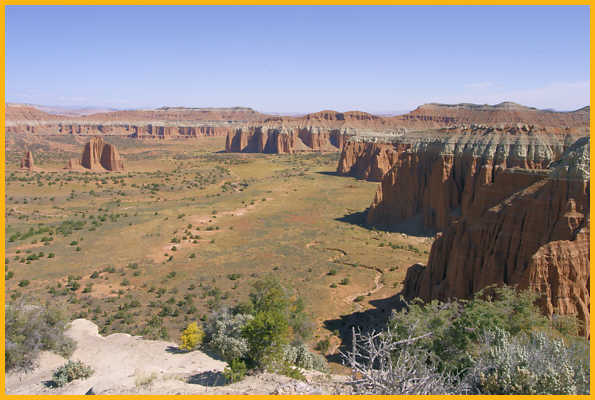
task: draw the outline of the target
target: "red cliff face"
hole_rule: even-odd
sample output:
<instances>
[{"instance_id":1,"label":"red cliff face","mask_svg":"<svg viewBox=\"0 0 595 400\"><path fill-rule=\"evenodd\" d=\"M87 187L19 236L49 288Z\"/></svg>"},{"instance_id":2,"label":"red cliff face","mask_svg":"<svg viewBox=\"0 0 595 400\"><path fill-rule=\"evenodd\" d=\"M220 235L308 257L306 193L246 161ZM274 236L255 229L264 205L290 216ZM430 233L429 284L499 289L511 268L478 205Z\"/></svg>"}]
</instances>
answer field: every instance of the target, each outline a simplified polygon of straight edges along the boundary
<instances>
[{"instance_id":1,"label":"red cliff face","mask_svg":"<svg viewBox=\"0 0 595 400\"><path fill-rule=\"evenodd\" d=\"M426 300L470 297L475 292L491 284L517 285L521 288L530 288L541 294L540 304L547 314L575 314L589 326L589 288L590 274L589 251L590 220L589 203L589 141L588 136L570 147L561 160L552 164L552 169L544 171L513 169L498 169L493 180L485 180L477 183L475 190L477 201L473 202L464 216L451 223L433 244L427 267L412 268L405 279L405 297L419 297Z\"/></svg>"},{"instance_id":2,"label":"red cliff face","mask_svg":"<svg viewBox=\"0 0 595 400\"><path fill-rule=\"evenodd\" d=\"M124 170L124 162L120 157L119 153L114 145L104 142L102 138L94 137L85 146L83 150L82 158L80 163L82 167L93 170L97 170L120 171ZM70 166L74 167L77 165L72 165Z\"/></svg>"},{"instance_id":3,"label":"red cliff face","mask_svg":"<svg viewBox=\"0 0 595 400\"><path fill-rule=\"evenodd\" d=\"M425 228L437 230L445 230L453 220L467 213L475 203L481 200L475 187L485 182L493 182L497 168L510 168L541 169L547 167L551 161L558 159L564 151L568 137L557 135L543 135L519 134L512 137L506 133L477 135L459 134L421 137L415 139L405 138L402 143L397 142L390 145L383 155L378 146L367 143L363 146L364 151L358 160L369 170L371 166L392 164L389 170L384 176L368 213L367 222L371 225L389 226L399 224L407 219L422 214ZM350 144L346 144L345 149L349 148ZM365 162L371 158L371 163Z\"/></svg>"},{"instance_id":4,"label":"red cliff face","mask_svg":"<svg viewBox=\"0 0 595 400\"><path fill-rule=\"evenodd\" d=\"M272 153L287 154L304 151L321 151L326 152L339 151L344 143L344 133L337 129L330 129L307 127L279 127L256 126L254 127L248 127L238 128L228 133L226 141L226 152Z\"/></svg>"},{"instance_id":5,"label":"red cliff face","mask_svg":"<svg viewBox=\"0 0 595 400\"><path fill-rule=\"evenodd\" d=\"M380 181L384 176L398 160L399 154L406 150L410 146L390 143L380 143L368 142L348 141L343 147L337 170L339 174L352 176L373 181Z\"/></svg>"}]
</instances>

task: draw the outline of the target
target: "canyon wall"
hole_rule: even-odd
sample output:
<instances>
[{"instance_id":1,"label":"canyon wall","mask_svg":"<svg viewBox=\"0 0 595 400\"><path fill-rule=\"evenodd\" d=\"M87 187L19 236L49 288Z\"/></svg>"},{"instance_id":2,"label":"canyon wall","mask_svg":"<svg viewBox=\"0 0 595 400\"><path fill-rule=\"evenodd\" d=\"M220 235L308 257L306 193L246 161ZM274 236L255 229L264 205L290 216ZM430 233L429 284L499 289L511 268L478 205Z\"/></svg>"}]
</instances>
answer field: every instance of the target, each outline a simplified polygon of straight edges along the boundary
<instances>
[{"instance_id":1,"label":"canyon wall","mask_svg":"<svg viewBox=\"0 0 595 400\"><path fill-rule=\"evenodd\" d=\"M409 298L418 297L427 300L433 299L464 298L491 284L506 284L534 290L541 295L539 302L546 314L576 314L585 324L588 335L590 298L589 287L590 276L589 245L590 228L589 193L590 176L589 171L589 137L584 137L571 146L559 160L551 164L549 169L493 168L488 163L481 170L493 169L492 177L482 172L474 187L476 201L471 202L465 215L451 222L437 238L432 247L427 267L416 266L409 271L405 281L404 295Z\"/></svg>"},{"instance_id":2,"label":"canyon wall","mask_svg":"<svg viewBox=\"0 0 595 400\"><path fill-rule=\"evenodd\" d=\"M482 182L493 182L497 170L504 168L543 169L559 158L566 148L577 138L573 135L551 134L544 131L504 128L500 130L459 131L449 134L441 131L426 135L412 134L393 139L391 143L366 143L353 140L345 145L338 167L338 172L381 181L367 215L367 224L390 227L401 223L420 214L425 228L440 231L446 229L453 220L467 213L475 203L484 201L475 188Z\"/></svg>"}]
</instances>

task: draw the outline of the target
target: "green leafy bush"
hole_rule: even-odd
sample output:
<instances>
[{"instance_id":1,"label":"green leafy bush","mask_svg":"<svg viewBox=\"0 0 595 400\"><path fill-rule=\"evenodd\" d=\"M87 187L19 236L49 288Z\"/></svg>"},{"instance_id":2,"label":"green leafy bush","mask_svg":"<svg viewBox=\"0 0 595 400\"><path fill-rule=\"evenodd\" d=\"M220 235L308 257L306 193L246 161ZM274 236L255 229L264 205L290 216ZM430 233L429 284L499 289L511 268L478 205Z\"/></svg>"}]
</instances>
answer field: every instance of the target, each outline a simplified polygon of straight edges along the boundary
<instances>
[{"instance_id":1,"label":"green leafy bush","mask_svg":"<svg viewBox=\"0 0 595 400\"><path fill-rule=\"evenodd\" d=\"M245 377L247 370L246 364L242 360L235 359L230 362L229 366L225 368L223 373L225 377L227 383L233 383L241 381Z\"/></svg>"},{"instance_id":2,"label":"green leafy bush","mask_svg":"<svg viewBox=\"0 0 595 400\"><path fill-rule=\"evenodd\" d=\"M393 313L385 331L362 333L354 331L354 351L343 354L346 362L360 379L354 382L355 393L382 394L584 394L589 392L589 378L588 341L575 335L581 330L578 322L569 317L549 319L542 314L535 304L538 295L529 291L520 291L507 287L490 287L478 293L471 300L458 300L450 302L433 301L425 303L418 299L408 304L404 310Z\"/></svg>"},{"instance_id":3,"label":"green leafy bush","mask_svg":"<svg viewBox=\"0 0 595 400\"><path fill-rule=\"evenodd\" d=\"M69 360L67 363L57 369L53 374L53 384L57 387L61 387L72 381L76 379L85 379L89 377L94 373L93 369L89 366L80 361L73 361Z\"/></svg>"},{"instance_id":4,"label":"green leafy bush","mask_svg":"<svg viewBox=\"0 0 595 400\"><path fill-rule=\"evenodd\" d=\"M416 345L435 355L439 360L439 370L457 374L470 367L474 355L478 349L478 340L483 332L496 329L502 329L514 335L548 326L549 322L541 313L535 304L538 295L530 291L519 292L509 287L489 287L477 293L469 300L460 300L446 303L435 300L427 304L418 299L410 303L406 310L393 314L389 323L392 334L396 340L419 336L432 331L432 335L419 341Z\"/></svg>"}]
</instances>

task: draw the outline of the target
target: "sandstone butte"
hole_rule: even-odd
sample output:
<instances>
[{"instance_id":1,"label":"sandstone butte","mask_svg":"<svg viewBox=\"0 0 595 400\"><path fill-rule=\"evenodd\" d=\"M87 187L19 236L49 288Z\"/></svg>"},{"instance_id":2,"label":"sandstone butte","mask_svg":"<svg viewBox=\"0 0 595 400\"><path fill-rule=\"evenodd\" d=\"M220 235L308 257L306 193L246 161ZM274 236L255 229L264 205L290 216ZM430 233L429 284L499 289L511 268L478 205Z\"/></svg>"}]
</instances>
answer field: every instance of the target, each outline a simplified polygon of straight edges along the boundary
<instances>
[{"instance_id":1,"label":"sandstone butte","mask_svg":"<svg viewBox=\"0 0 595 400\"><path fill-rule=\"evenodd\" d=\"M72 159L68 161L67 169L88 169L96 171L100 171L104 170L111 171L123 171L125 168L124 160L121 158L117 149L114 145L107 143L100 137L93 137L84 147L81 159Z\"/></svg>"},{"instance_id":2,"label":"sandstone butte","mask_svg":"<svg viewBox=\"0 0 595 400\"><path fill-rule=\"evenodd\" d=\"M21 160L20 163L20 168L23 169L33 170L34 168L34 162L33 155L32 151L28 150L29 151L26 151L24 156Z\"/></svg>"},{"instance_id":3,"label":"sandstone butte","mask_svg":"<svg viewBox=\"0 0 595 400\"><path fill-rule=\"evenodd\" d=\"M589 137L584 137L569 147L559 160L551 164L547 170L534 170L498 167L489 175L486 167L474 189L476 199L464 216L454 221L438 236L432 247L427 267L417 265L409 269L405 282L404 295L409 298L418 297L426 300L435 299L464 298L491 284L506 284L531 289L540 294L539 302L546 314L577 315L585 324L585 334L589 336L590 278L589 238L590 233L589 193L590 175Z\"/></svg>"}]
</instances>

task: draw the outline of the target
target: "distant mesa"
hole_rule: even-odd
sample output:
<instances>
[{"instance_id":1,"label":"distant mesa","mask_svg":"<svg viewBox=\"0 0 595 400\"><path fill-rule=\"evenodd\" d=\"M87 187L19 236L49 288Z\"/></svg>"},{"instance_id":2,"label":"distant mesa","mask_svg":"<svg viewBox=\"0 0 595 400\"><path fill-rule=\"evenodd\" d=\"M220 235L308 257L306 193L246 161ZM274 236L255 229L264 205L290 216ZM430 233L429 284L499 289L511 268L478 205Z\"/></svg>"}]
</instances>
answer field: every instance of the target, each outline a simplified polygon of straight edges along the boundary
<instances>
[{"instance_id":1,"label":"distant mesa","mask_svg":"<svg viewBox=\"0 0 595 400\"><path fill-rule=\"evenodd\" d=\"M232 152L259 152L259 148L273 152L278 148L282 152L305 151L316 151L317 144L312 148L295 132L299 129L318 129L328 131L324 135L334 135L337 130L343 131L347 129L384 131L402 128L410 130L442 129L454 126L465 126L473 124L480 124L492 127L520 123L545 129L551 133L565 134L569 133L588 134L590 108L586 107L570 112L559 112L528 107L510 102L505 102L495 105L483 105L466 103L456 104L443 104L433 103L425 104L406 114L388 117L375 115L361 111L349 111L343 112L327 110L296 116L265 114L246 107L214 108L162 107L155 109L137 109L96 112L101 110L86 109L84 114L75 115L46 107L6 103L6 134L101 136L126 136L141 139L191 139L206 136L228 136L230 141L242 142L256 127L264 132L270 130L271 146L234 146ZM331 143L322 143L323 147L341 148ZM294 131L293 138L284 136Z\"/></svg>"},{"instance_id":2,"label":"distant mesa","mask_svg":"<svg viewBox=\"0 0 595 400\"><path fill-rule=\"evenodd\" d=\"M27 150L24 156L21 160L20 164L20 168L23 169L33 170L34 168L34 163L33 154L31 150Z\"/></svg>"},{"instance_id":3,"label":"distant mesa","mask_svg":"<svg viewBox=\"0 0 595 400\"><path fill-rule=\"evenodd\" d=\"M100 137L93 137L84 147L81 159L70 159L66 168L72 170L86 169L96 171L101 171L105 170L115 172L125 170L125 166L124 161L121 157L117 149L114 145L107 143Z\"/></svg>"}]
</instances>

